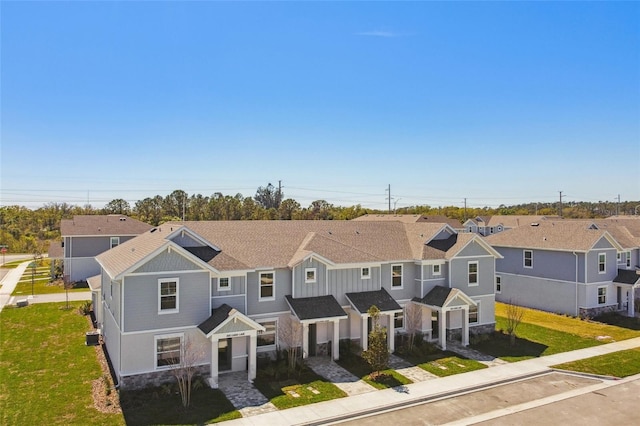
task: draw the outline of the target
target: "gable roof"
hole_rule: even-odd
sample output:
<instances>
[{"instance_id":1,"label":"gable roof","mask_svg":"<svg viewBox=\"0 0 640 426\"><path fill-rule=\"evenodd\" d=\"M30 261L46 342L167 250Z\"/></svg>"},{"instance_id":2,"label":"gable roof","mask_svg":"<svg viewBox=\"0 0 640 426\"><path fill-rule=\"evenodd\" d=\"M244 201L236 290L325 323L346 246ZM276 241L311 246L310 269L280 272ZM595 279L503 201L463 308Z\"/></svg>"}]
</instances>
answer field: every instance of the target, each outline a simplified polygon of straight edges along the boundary
<instances>
[{"instance_id":1,"label":"gable roof","mask_svg":"<svg viewBox=\"0 0 640 426\"><path fill-rule=\"evenodd\" d=\"M585 252L591 250L598 241L605 237L617 249L622 249L606 230L591 228L591 222L575 221L546 221L510 229L484 238L493 247L506 247Z\"/></svg>"},{"instance_id":2,"label":"gable roof","mask_svg":"<svg viewBox=\"0 0 640 426\"><path fill-rule=\"evenodd\" d=\"M539 222L547 219L547 217L543 215L494 215L488 218L488 226L492 227L491 226L495 227L499 225L502 225L507 228L512 228L529 225L534 222Z\"/></svg>"},{"instance_id":3,"label":"gable roof","mask_svg":"<svg viewBox=\"0 0 640 426\"><path fill-rule=\"evenodd\" d=\"M429 306L441 308L445 308L456 299L460 299L468 305L472 306L476 306L476 303L463 292L459 289L455 288L450 288L442 286L435 286L422 298L413 298L412 301L418 303Z\"/></svg>"},{"instance_id":4,"label":"gable roof","mask_svg":"<svg viewBox=\"0 0 640 426\"><path fill-rule=\"evenodd\" d=\"M640 280L640 271L634 270L630 270L618 269L618 274L612 282L635 285Z\"/></svg>"},{"instance_id":5,"label":"gable roof","mask_svg":"<svg viewBox=\"0 0 640 426\"><path fill-rule=\"evenodd\" d=\"M245 326L240 328L246 329L247 328L261 331L265 330L263 326L257 323L230 306L226 304L224 304L212 310L210 317L198 325L198 329L207 337L224 328L225 324L229 323L233 321L240 320Z\"/></svg>"},{"instance_id":6,"label":"gable roof","mask_svg":"<svg viewBox=\"0 0 640 426\"><path fill-rule=\"evenodd\" d=\"M152 228L152 226L138 220L129 217L125 215L77 215L70 219L65 219L61 220L60 230L63 237L68 236L96 236L100 235L109 236L132 236L141 234Z\"/></svg>"},{"instance_id":7,"label":"gable roof","mask_svg":"<svg viewBox=\"0 0 640 426\"><path fill-rule=\"evenodd\" d=\"M432 223L447 224L455 229L461 227L461 224L459 220L442 215L431 215L427 216L418 214L365 214L365 215L352 219L352 221L396 221L404 223L425 223L423 222Z\"/></svg>"},{"instance_id":8,"label":"gable roof","mask_svg":"<svg viewBox=\"0 0 640 426\"><path fill-rule=\"evenodd\" d=\"M285 298L293 314L301 321L325 319L343 319L348 317L346 312L342 308L335 298L331 295L312 297L298 298L294 298L290 295L286 295Z\"/></svg>"},{"instance_id":9,"label":"gable roof","mask_svg":"<svg viewBox=\"0 0 640 426\"><path fill-rule=\"evenodd\" d=\"M347 293L345 295L353 307L361 314L366 314L370 308L374 305L382 312L396 311L400 311L403 309L384 288L376 291L371 291Z\"/></svg>"}]
</instances>

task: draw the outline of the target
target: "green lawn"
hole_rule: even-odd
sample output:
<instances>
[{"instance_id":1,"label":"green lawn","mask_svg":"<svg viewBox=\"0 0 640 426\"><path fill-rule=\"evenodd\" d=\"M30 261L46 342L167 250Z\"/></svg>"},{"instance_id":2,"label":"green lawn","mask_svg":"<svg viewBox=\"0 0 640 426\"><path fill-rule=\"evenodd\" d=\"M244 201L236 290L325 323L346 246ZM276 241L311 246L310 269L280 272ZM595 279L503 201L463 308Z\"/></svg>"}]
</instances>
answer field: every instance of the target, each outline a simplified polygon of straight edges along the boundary
<instances>
[{"instance_id":1,"label":"green lawn","mask_svg":"<svg viewBox=\"0 0 640 426\"><path fill-rule=\"evenodd\" d=\"M477 361L463 358L456 356L443 356L441 357L429 362L417 364L419 367L437 376L442 377L473 371L486 368L488 366Z\"/></svg>"},{"instance_id":2,"label":"green lawn","mask_svg":"<svg viewBox=\"0 0 640 426\"><path fill-rule=\"evenodd\" d=\"M621 378L640 373L640 348L636 348L594 357L552 366L559 369L602 375L612 376Z\"/></svg>"},{"instance_id":3,"label":"green lawn","mask_svg":"<svg viewBox=\"0 0 640 426\"><path fill-rule=\"evenodd\" d=\"M51 282L50 267L50 259L44 259L39 261L34 274L32 268L27 268L21 277L12 293L15 296L25 296L33 294L41 294L64 293L65 291L62 281L58 280ZM87 291L89 286L83 285L78 285L68 291ZM33 289L32 286L32 277L33 279Z\"/></svg>"},{"instance_id":4,"label":"green lawn","mask_svg":"<svg viewBox=\"0 0 640 426\"><path fill-rule=\"evenodd\" d=\"M400 386L412 383L411 380L394 370L390 369L382 370L377 378L373 379L371 376L372 370L364 359L355 355L349 356L351 357L341 358L336 362L355 376L360 378L372 386L378 389L383 389Z\"/></svg>"},{"instance_id":5,"label":"green lawn","mask_svg":"<svg viewBox=\"0 0 640 426\"><path fill-rule=\"evenodd\" d=\"M7 269L13 269L17 267L22 263L30 260L28 259L24 259L22 260L18 260L10 262L8 262L2 265L1 267Z\"/></svg>"},{"instance_id":6,"label":"green lawn","mask_svg":"<svg viewBox=\"0 0 640 426\"><path fill-rule=\"evenodd\" d=\"M575 318L529 309L525 309L523 321L517 329L517 337L515 346L510 344L509 337L503 334L496 333L487 340L482 341L473 345L475 349L511 362L589 347L611 342L640 336L640 331L592 321L587 321ZM505 304L496 303L496 329L501 330L506 329Z\"/></svg>"},{"instance_id":7,"label":"green lawn","mask_svg":"<svg viewBox=\"0 0 640 426\"><path fill-rule=\"evenodd\" d=\"M284 409L340 398L347 396L344 392L332 383L328 382L323 378L317 375L310 370L305 370L299 374L293 374L290 378L278 381L260 374L254 381L254 385L261 392L279 409Z\"/></svg>"},{"instance_id":8,"label":"green lawn","mask_svg":"<svg viewBox=\"0 0 640 426\"><path fill-rule=\"evenodd\" d=\"M63 310L63 304L39 304L21 308L6 307L0 314L2 329L0 336L0 424L86 424L123 425L124 421L122 415L101 413L94 408L91 393L92 381L101 378L102 372L96 358L95 348L85 345L85 334L90 328L87 318L78 314L76 303L71 310Z\"/></svg>"}]
</instances>

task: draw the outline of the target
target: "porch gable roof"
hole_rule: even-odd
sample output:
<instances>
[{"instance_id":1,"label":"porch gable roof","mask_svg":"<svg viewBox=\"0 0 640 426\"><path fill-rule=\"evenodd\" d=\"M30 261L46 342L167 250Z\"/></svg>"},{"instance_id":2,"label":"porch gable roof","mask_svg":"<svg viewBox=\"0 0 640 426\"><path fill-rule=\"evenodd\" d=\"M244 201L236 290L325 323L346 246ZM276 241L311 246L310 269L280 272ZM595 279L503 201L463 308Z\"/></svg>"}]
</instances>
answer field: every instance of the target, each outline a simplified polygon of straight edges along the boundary
<instances>
[{"instance_id":1,"label":"porch gable roof","mask_svg":"<svg viewBox=\"0 0 640 426\"><path fill-rule=\"evenodd\" d=\"M632 270L618 269L618 274L613 281L615 283L628 284L633 285L637 284L640 279L640 275L637 270Z\"/></svg>"},{"instance_id":2,"label":"porch gable roof","mask_svg":"<svg viewBox=\"0 0 640 426\"><path fill-rule=\"evenodd\" d=\"M459 289L440 286L436 286L431 290L422 298L413 298L412 301L414 302L432 307L443 309L450 307L463 305L472 306L476 306L476 303L472 299Z\"/></svg>"},{"instance_id":3,"label":"porch gable roof","mask_svg":"<svg viewBox=\"0 0 640 426\"><path fill-rule=\"evenodd\" d=\"M361 315L366 314L371 306L374 305L382 312L398 311L398 312L402 311L402 308L384 288L376 291L368 291L352 293L346 293L345 295L351 304Z\"/></svg>"},{"instance_id":4,"label":"porch gable roof","mask_svg":"<svg viewBox=\"0 0 640 426\"><path fill-rule=\"evenodd\" d=\"M223 304L217 308L213 309L210 317L197 326L198 328L207 338L214 334L254 330L259 331L265 331L264 327L249 318L240 312L226 304Z\"/></svg>"},{"instance_id":5,"label":"porch gable roof","mask_svg":"<svg viewBox=\"0 0 640 426\"><path fill-rule=\"evenodd\" d=\"M330 295L313 297L298 298L294 298L290 295L286 295L285 298L292 312L298 320L303 321L326 319L346 319L348 316L337 301L334 296Z\"/></svg>"}]
</instances>

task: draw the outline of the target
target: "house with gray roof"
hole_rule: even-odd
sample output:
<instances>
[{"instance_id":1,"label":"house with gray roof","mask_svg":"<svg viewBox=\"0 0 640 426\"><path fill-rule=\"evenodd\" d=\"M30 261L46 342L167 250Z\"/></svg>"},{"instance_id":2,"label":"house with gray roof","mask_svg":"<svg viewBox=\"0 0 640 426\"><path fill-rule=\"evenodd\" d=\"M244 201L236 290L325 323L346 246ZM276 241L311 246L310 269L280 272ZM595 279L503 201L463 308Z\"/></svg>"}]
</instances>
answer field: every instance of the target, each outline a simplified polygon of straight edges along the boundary
<instances>
[{"instance_id":1,"label":"house with gray roof","mask_svg":"<svg viewBox=\"0 0 640 426\"><path fill-rule=\"evenodd\" d=\"M621 311L629 315L634 315L634 293L637 282L629 278L630 273L620 271L620 255L625 249L609 231L591 221L554 220L549 219L515 228L487 237L486 241L503 256L496 261L496 300L514 303L538 309L565 314L591 317L607 311Z\"/></svg>"},{"instance_id":2,"label":"house with gray roof","mask_svg":"<svg viewBox=\"0 0 640 426\"><path fill-rule=\"evenodd\" d=\"M86 280L90 277L100 273L100 265L95 261L95 256L120 244L150 229L150 225L124 215L112 214L108 215L77 215L70 219L63 219L60 226L62 239L59 247L51 247L49 251L49 258L63 258L64 279L66 283Z\"/></svg>"},{"instance_id":3,"label":"house with gray roof","mask_svg":"<svg viewBox=\"0 0 640 426\"><path fill-rule=\"evenodd\" d=\"M474 218L469 218L463 223L462 228L465 232L477 233L483 236L489 236L506 230L515 228L546 220L549 217L540 215L494 215L492 216L478 216Z\"/></svg>"},{"instance_id":4,"label":"house with gray roof","mask_svg":"<svg viewBox=\"0 0 640 426\"><path fill-rule=\"evenodd\" d=\"M212 387L217 387L219 375L233 371L246 371L248 381L255 378L258 357L273 355L276 349L296 344L304 357L328 356L338 360L340 339L353 340L366 350L371 326L368 310L374 304L381 310L381 325L387 329L389 350L394 351L394 337L406 330L405 313L410 306L419 312L419 321L413 327L445 349L448 337L458 339L466 346L470 333L491 332L495 327L494 300L495 261L502 256L476 234L459 234L445 223L388 221L247 221L179 222L162 224L97 256L101 269L99 280L91 279L97 301L99 324L119 385L124 388L133 388L170 380L170 368L186 343L200 347L198 367Z\"/></svg>"}]
</instances>

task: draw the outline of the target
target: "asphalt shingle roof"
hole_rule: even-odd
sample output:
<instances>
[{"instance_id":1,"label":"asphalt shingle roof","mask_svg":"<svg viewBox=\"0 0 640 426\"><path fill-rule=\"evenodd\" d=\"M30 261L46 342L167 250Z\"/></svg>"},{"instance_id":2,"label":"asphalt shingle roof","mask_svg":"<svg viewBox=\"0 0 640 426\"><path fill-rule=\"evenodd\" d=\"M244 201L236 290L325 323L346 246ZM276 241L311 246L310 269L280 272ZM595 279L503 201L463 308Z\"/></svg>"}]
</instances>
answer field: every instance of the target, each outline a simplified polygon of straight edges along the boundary
<instances>
[{"instance_id":1,"label":"asphalt shingle roof","mask_svg":"<svg viewBox=\"0 0 640 426\"><path fill-rule=\"evenodd\" d=\"M415 298L411 300L427 305L433 306L442 307L447 300L450 294L454 289L446 287L440 286L436 286L431 290L422 298Z\"/></svg>"},{"instance_id":2,"label":"asphalt shingle roof","mask_svg":"<svg viewBox=\"0 0 640 426\"><path fill-rule=\"evenodd\" d=\"M62 219L60 227L62 236L94 236L98 235L113 236L126 236L142 234L152 228L152 226L138 220L122 215L77 215L72 219Z\"/></svg>"},{"instance_id":3,"label":"asphalt shingle roof","mask_svg":"<svg viewBox=\"0 0 640 426\"><path fill-rule=\"evenodd\" d=\"M619 283L629 284L633 285L640 280L640 274L635 270L630 270L618 269L618 274L613 281Z\"/></svg>"},{"instance_id":4,"label":"asphalt shingle roof","mask_svg":"<svg viewBox=\"0 0 640 426\"><path fill-rule=\"evenodd\" d=\"M314 297L300 298L294 298L287 294L286 299L293 312L299 320L308 320L328 318L342 318L347 317L347 313L342 308L335 298L331 295Z\"/></svg>"},{"instance_id":5,"label":"asphalt shingle roof","mask_svg":"<svg viewBox=\"0 0 640 426\"><path fill-rule=\"evenodd\" d=\"M359 313L363 314L367 312L374 304L381 312L401 310L401 307L385 289L375 291L369 291L353 293L346 293L345 295L357 310Z\"/></svg>"},{"instance_id":6,"label":"asphalt shingle roof","mask_svg":"<svg viewBox=\"0 0 640 426\"><path fill-rule=\"evenodd\" d=\"M226 304L224 304L212 310L211 316L197 326L205 335L209 334L209 333L221 324L227 319L234 309Z\"/></svg>"}]
</instances>

